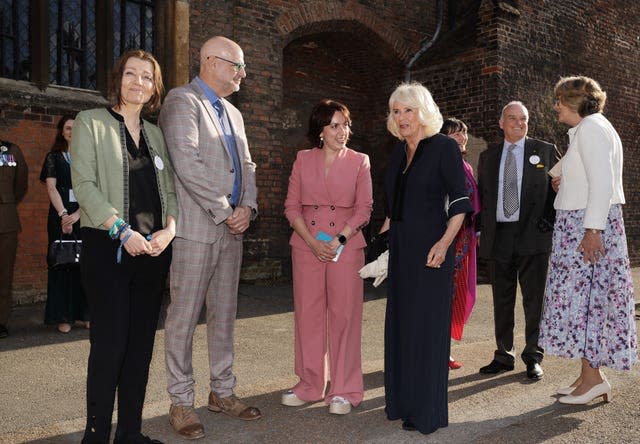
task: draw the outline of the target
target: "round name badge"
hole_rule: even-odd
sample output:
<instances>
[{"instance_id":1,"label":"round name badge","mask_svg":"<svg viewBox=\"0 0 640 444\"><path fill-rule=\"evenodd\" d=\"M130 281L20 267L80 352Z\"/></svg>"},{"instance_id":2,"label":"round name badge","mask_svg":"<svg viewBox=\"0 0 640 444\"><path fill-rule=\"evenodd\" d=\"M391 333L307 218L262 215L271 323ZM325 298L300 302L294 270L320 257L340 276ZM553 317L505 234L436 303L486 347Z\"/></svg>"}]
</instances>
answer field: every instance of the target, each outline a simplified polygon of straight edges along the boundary
<instances>
[{"instance_id":1,"label":"round name badge","mask_svg":"<svg viewBox=\"0 0 640 444\"><path fill-rule=\"evenodd\" d=\"M164 164L162 159L157 155L156 155L154 159L154 163L157 169L159 170L163 170L164 168Z\"/></svg>"},{"instance_id":2,"label":"round name badge","mask_svg":"<svg viewBox=\"0 0 640 444\"><path fill-rule=\"evenodd\" d=\"M9 149L5 146L4 145L0 146L0 151L3 152L9 151L7 150Z\"/></svg>"},{"instance_id":3,"label":"round name badge","mask_svg":"<svg viewBox=\"0 0 640 444\"><path fill-rule=\"evenodd\" d=\"M541 160L539 156L534 154L535 155L530 156L529 161L532 165L535 165L541 162L539 161Z\"/></svg>"}]
</instances>

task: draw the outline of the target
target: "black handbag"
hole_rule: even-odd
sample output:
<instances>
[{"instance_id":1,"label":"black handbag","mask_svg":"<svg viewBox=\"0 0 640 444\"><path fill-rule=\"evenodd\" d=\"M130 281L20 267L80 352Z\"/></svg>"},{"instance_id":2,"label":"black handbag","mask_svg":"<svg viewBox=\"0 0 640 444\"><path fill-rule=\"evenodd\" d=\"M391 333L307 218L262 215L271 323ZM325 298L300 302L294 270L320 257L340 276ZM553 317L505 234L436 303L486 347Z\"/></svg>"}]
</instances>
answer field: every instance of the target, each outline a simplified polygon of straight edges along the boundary
<instances>
[{"instance_id":1,"label":"black handbag","mask_svg":"<svg viewBox=\"0 0 640 444\"><path fill-rule=\"evenodd\" d=\"M59 239L53 241L49 246L47 258L47 261L49 269L56 270L79 267L80 263L82 244L82 240L78 240L74 233L72 235L73 239L62 239L62 231Z\"/></svg>"},{"instance_id":2,"label":"black handbag","mask_svg":"<svg viewBox=\"0 0 640 444\"><path fill-rule=\"evenodd\" d=\"M367 249L366 258L366 263L372 262L376 260L378 256L388 249L388 230L383 232L376 235L372 236L369 244Z\"/></svg>"}]
</instances>

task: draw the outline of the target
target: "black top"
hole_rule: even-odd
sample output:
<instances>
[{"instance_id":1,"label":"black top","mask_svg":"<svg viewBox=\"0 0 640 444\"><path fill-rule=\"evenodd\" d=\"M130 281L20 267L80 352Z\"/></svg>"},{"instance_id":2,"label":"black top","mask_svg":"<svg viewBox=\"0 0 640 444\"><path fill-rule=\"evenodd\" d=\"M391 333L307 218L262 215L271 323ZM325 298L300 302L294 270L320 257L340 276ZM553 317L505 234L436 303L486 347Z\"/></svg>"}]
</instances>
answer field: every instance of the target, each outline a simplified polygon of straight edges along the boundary
<instances>
[{"instance_id":1,"label":"black top","mask_svg":"<svg viewBox=\"0 0 640 444\"><path fill-rule=\"evenodd\" d=\"M142 131L138 148L125 125L127 150L127 156L129 168L129 222L132 229L146 235L162 229L162 208L155 169L150 154L146 140ZM109 112L119 121L124 123L123 116L108 108ZM142 118L140 123L141 129L143 124Z\"/></svg>"},{"instance_id":2,"label":"black top","mask_svg":"<svg viewBox=\"0 0 640 444\"><path fill-rule=\"evenodd\" d=\"M78 203L74 200L70 200L72 187L70 165L63 152L48 152L45 158L40 175L40 180L45 183L47 178L52 178L56 179L56 188L61 198L64 207L70 215L78 209ZM61 220L55 207L50 202L47 227L48 227L49 242L59 238L61 233ZM79 236L80 224L78 220L73 227L73 231L76 236Z\"/></svg>"}]
</instances>

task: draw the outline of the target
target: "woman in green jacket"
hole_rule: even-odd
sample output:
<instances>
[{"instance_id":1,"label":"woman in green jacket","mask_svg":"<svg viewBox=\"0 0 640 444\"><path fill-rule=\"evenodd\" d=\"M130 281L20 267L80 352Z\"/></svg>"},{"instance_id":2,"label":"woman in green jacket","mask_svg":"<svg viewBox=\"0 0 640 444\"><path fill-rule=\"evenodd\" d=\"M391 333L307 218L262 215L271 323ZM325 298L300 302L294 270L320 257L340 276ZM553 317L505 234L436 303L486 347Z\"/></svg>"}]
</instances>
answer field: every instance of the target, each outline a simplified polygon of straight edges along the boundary
<instances>
[{"instance_id":1,"label":"woman in green jacket","mask_svg":"<svg viewBox=\"0 0 640 444\"><path fill-rule=\"evenodd\" d=\"M80 207L83 245L81 264L82 281L86 292L92 321L90 334L91 344L88 367L87 388L87 421L83 443L108 443L116 389L118 394L118 418L114 444L160 443L141 434L141 418L157 323L171 257L170 244L175 234L177 207L172 168L160 128L139 117L145 108L151 111L158 108L163 89L160 67L152 54L139 50L125 52L112 71L112 107L85 111L78 114L74 123L71 147L73 187Z\"/></svg>"}]
</instances>

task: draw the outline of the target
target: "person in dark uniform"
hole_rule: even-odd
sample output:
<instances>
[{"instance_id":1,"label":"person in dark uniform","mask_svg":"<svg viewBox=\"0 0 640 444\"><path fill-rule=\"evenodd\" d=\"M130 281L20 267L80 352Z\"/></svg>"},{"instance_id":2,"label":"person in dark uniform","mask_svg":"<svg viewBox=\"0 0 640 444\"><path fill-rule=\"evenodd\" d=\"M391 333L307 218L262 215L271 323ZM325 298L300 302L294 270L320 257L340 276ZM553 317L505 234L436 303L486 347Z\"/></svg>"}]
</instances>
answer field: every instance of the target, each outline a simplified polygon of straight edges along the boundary
<instances>
[{"instance_id":1,"label":"person in dark uniform","mask_svg":"<svg viewBox=\"0 0 640 444\"><path fill-rule=\"evenodd\" d=\"M28 168L23 155L19 147L11 142L0 141L0 249L1 253L0 258L0 338L8 336L7 324L12 304L12 298L11 294L14 266L17 248L17 236L21 228L17 210L17 205L25 196L28 186Z\"/></svg>"}]
</instances>

